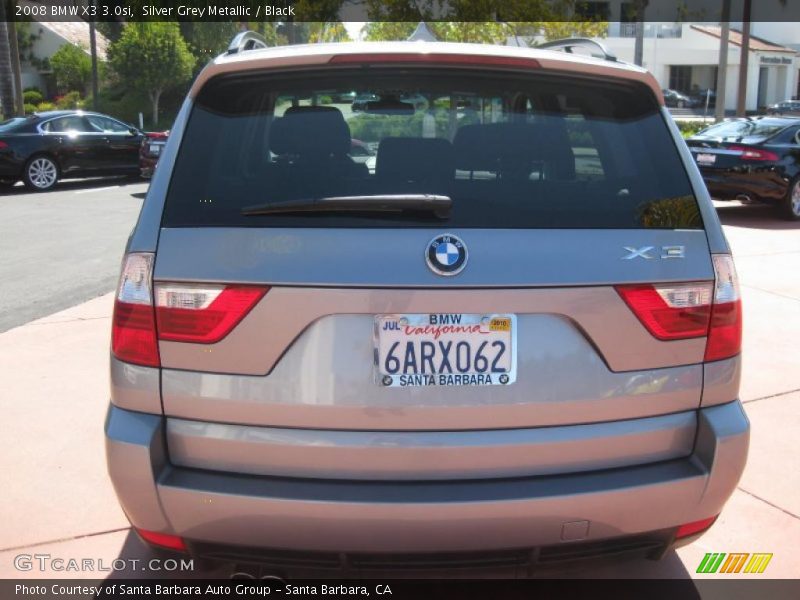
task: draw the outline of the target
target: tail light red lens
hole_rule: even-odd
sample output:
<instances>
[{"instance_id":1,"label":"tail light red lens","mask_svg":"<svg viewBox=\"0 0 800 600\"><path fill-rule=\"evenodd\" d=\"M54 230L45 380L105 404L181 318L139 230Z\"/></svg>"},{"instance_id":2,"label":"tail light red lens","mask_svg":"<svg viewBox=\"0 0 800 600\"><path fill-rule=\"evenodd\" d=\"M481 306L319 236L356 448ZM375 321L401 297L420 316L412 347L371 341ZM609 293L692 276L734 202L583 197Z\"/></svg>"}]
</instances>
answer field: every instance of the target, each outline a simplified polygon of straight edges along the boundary
<instances>
[{"instance_id":1,"label":"tail light red lens","mask_svg":"<svg viewBox=\"0 0 800 600\"><path fill-rule=\"evenodd\" d=\"M704 531L710 528L714 523L718 517L718 515L712 517L693 522L687 523L679 526L675 536L676 540L690 536Z\"/></svg>"},{"instance_id":2,"label":"tail light red lens","mask_svg":"<svg viewBox=\"0 0 800 600\"><path fill-rule=\"evenodd\" d=\"M208 285L157 284L156 289L156 313L158 336L159 340L208 344L215 343L227 336L265 294L269 288L263 287L240 285L217 286Z\"/></svg>"},{"instance_id":3,"label":"tail light red lens","mask_svg":"<svg viewBox=\"0 0 800 600\"><path fill-rule=\"evenodd\" d=\"M741 158L753 161L772 161L776 162L780 160L779 155L770 151L754 147L740 146L729 146L727 150L738 151L742 153Z\"/></svg>"},{"instance_id":4,"label":"tail light red lens","mask_svg":"<svg viewBox=\"0 0 800 600\"><path fill-rule=\"evenodd\" d=\"M714 301L705 355L705 361L714 361L732 357L740 353L742 336L742 312L738 279L732 257L728 255L716 255L712 257L715 273L715 280Z\"/></svg>"},{"instance_id":5,"label":"tail light red lens","mask_svg":"<svg viewBox=\"0 0 800 600\"><path fill-rule=\"evenodd\" d=\"M742 314L738 281L731 255L713 255L712 259L715 273L715 281L671 284L641 284L616 286L617 291L632 311L651 334L658 339L667 341L701 337L707 337L704 360L708 362L729 358L738 354L741 349L742 325Z\"/></svg>"},{"instance_id":6,"label":"tail light red lens","mask_svg":"<svg viewBox=\"0 0 800 600\"><path fill-rule=\"evenodd\" d=\"M696 282L673 284L655 285L649 284L616 286L618 292L637 317L653 336L661 340L673 340L707 336L711 310L712 286L711 282Z\"/></svg>"},{"instance_id":7,"label":"tail light red lens","mask_svg":"<svg viewBox=\"0 0 800 600\"><path fill-rule=\"evenodd\" d=\"M135 528L138 534L146 541L151 544L161 547L181 551L186 551L186 546L184 540L180 537L175 535L151 531L138 528Z\"/></svg>"},{"instance_id":8,"label":"tail light red lens","mask_svg":"<svg viewBox=\"0 0 800 600\"><path fill-rule=\"evenodd\" d=\"M8 144L6 142L2 141L0 141L0 150L8 148Z\"/></svg>"},{"instance_id":9,"label":"tail light red lens","mask_svg":"<svg viewBox=\"0 0 800 600\"><path fill-rule=\"evenodd\" d=\"M112 322L112 352L116 358L125 362L153 367L160 365L156 335L151 283L152 275L153 255L148 253L131 253L125 257L116 298Z\"/></svg>"}]
</instances>

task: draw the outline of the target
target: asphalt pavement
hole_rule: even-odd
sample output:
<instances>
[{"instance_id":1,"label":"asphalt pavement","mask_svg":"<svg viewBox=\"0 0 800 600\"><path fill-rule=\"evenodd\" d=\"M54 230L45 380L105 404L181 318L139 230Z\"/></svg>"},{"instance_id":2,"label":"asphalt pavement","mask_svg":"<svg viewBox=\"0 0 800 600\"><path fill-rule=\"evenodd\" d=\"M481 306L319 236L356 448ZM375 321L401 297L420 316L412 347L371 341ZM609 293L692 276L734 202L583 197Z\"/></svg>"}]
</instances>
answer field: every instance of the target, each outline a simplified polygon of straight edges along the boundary
<instances>
[{"instance_id":1,"label":"asphalt pavement","mask_svg":"<svg viewBox=\"0 0 800 600\"><path fill-rule=\"evenodd\" d=\"M0 190L0 317L0 332L104 294L115 287L120 263L127 238L137 217L148 183L144 180L109 178L92 180L77 180L61 182L50 192L30 192L20 184L13 188Z\"/></svg>"},{"instance_id":2,"label":"asphalt pavement","mask_svg":"<svg viewBox=\"0 0 800 600\"><path fill-rule=\"evenodd\" d=\"M5 325L26 323L0 334L0 381L0 422L4 423L0 466L5 482L0 508L0 578L106 577L112 574L93 571L59 572L37 570L21 571L14 564L19 555L48 554L52 557L101 560L107 565L118 558L146 560L151 555L130 530L106 474L103 447L103 423L108 401L108 345L114 284L126 234L134 223L146 184L110 183L64 188L40 197L22 193L0 196L0 270L3 303L12 303L9 316L2 310ZM642 560L571 570L570 577L719 578L695 573L705 554L711 552L773 553L765 578L800 578L800 495L800 454L796 453L800 429L800 281L796 266L800 257L800 224L778 220L770 207L730 205L718 208L741 276L744 315L743 377L740 395L752 427L750 454L744 476L716 524L699 540L657 562ZM139 576L184 575L141 571L128 562L125 570L112 575ZM36 302L34 309L25 308L25 289ZM75 305L55 313L52 307L71 303ZM755 577L744 573L724 577ZM33 320L33 316L49 312L48 316Z\"/></svg>"}]
</instances>

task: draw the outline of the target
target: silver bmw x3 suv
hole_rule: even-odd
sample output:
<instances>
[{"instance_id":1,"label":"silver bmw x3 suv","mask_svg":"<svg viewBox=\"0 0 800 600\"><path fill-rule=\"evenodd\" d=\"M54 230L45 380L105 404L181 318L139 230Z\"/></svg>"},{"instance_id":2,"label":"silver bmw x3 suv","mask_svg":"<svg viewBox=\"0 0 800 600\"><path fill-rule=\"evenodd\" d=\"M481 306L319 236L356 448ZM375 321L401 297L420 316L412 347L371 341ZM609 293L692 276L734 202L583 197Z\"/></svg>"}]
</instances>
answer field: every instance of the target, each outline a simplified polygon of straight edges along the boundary
<instances>
[{"instance_id":1,"label":"silver bmw x3 suv","mask_svg":"<svg viewBox=\"0 0 800 600\"><path fill-rule=\"evenodd\" d=\"M196 79L175 123L125 254L113 319L110 406L105 427L108 467L118 498L133 527L148 544L224 561L365 574L374 568L503 565L518 571L565 561L631 552L656 557L710 528L736 486L746 461L750 426L739 401L741 308L732 256L701 177L665 106L659 85L646 71L614 60L556 51L424 42L268 47L244 33ZM370 149L375 160L353 160L353 145ZM353 112L353 97L371 98Z\"/></svg>"}]
</instances>

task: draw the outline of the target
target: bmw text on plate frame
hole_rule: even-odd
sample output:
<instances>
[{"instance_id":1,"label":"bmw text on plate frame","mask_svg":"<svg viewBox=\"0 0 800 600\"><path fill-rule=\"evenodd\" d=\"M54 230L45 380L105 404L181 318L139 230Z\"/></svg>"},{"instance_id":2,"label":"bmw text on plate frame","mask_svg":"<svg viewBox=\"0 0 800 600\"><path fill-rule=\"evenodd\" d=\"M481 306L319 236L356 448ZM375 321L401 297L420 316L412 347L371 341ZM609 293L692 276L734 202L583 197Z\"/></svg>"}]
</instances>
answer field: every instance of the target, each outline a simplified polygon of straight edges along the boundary
<instances>
[{"instance_id":1,"label":"bmw text on plate frame","mask_svg":"<svg viewBox=\"0 0 800 600\"><path fill-rule=\"evenodd\" d=\"M426 247L425 254L426 263L433 272L439 275L446 276L452 276L461 272L467 264L468 256L467 248L463 241L457 236L448 233L444 233L433 238Z\"/></svg>"}]
</instances>

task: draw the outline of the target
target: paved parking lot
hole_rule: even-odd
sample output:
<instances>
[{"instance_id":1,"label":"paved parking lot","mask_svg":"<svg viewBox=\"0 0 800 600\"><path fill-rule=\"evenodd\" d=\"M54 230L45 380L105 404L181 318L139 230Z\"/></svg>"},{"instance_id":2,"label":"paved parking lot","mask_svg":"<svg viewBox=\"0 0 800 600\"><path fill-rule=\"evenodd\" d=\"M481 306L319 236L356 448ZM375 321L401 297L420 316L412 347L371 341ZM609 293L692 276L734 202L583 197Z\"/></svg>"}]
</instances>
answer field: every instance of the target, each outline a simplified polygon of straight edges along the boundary
<instances>
[{"instance_id":1,"label":"paved parking lot","mask_svg":"<svg viewBox=\"0 0 800 600\"><path fill-rule=\"evenodd\" d=\"M112 294L106 294L34 321L17 314L26 323L0 334L0 376L4 386L0 401L0 421L4 426L0 468L6 483L0 502L0 577L97 577L97 572L20 572L13 567L15 555L41 553L55 557L102 560L109 565L116 557L145 558L149 555L136 538L118 506L105 471L102 428L107 402L107 360ZM741 276L745 316L743 400L753 428L749 463L741 483L716 525L700 541L674 552L660 562L638 561L569 573L581 577L696 577L695 570L706 552L773 552L767 573L770 577L800 578L800 556L796 542L800 537L800 462L796 446L800 433L800 330L800 225L777 220L769 208L736 205L719 209ZM107 194L84 194L97 197L94 206L81 208L82 195L65 198L61 219L87 218L79 211L105 208L111 212L74 241L77 245L108 241L107 260L114 262L113 279L124 244L124 233L103 231L110 222L121 231L129 229L135 219L140 191L127 188L112 198ZM32 204L25 207L19 226L40 221ZM101 273L91 290L109 291L113 284ZM31 263L19 266L19 276L45 268ZM51 223L44 238L68 233ZM15 243L27 245L31 241L21 234ZM84 270L97 269L90 261ZM0 197L0 206L10 198ZM45 287L43 296L54 291Z\"/></svg>"}]
</instances>

